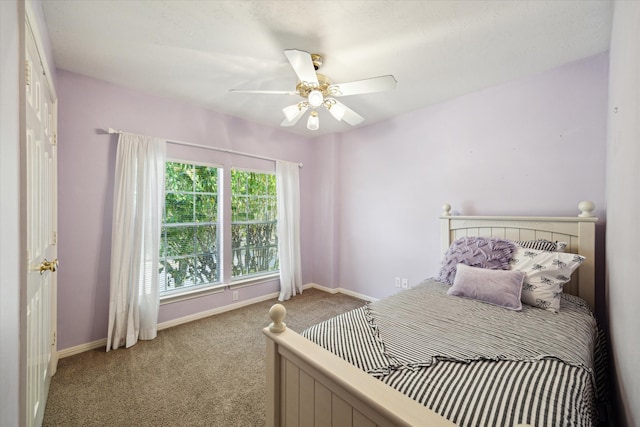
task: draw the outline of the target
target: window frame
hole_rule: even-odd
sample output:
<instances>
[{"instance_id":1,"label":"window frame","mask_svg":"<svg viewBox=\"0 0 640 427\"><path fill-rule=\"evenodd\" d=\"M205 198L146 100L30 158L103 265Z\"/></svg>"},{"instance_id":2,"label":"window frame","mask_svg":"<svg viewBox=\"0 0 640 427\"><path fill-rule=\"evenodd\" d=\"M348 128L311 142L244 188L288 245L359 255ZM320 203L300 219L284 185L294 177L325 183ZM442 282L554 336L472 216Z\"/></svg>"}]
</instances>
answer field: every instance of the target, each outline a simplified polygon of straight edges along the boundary
<instances>
[{"instance_id":1,"label":"window frame","mask_svg":"<svg viewBox=\"0 0 640 427\"><path fill-rule=\"evenodd\" d=\"M232 190L232 170L262 174L275 175L275 171L222 164L213 162L206 162L172 157L167 159L165 163L178 163L198 166L213 167L218 169L218 192L217 196L218 230L218 239L219 281L214 283L196 285L164 292L160 294L160 301L161 305L190 299L212 294L222 293L227 289L236 289L274 281L278 279L280 274L279 265L277 270L234 278L232 274L233 251L232 244L232 210L231 203L233 195ZM277 238L277 189L275 196L276 210L276 240Z\"/></svg>"}]
</instances>

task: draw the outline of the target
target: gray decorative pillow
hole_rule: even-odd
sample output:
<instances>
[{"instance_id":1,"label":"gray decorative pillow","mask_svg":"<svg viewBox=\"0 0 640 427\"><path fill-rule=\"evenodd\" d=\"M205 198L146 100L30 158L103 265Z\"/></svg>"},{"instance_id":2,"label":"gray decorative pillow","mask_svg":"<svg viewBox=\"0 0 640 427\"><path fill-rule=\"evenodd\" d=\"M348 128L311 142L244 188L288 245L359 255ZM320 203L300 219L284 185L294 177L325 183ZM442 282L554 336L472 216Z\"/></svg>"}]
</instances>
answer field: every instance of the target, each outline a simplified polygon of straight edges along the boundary
<instances>
[{"instance_id":1,"label":"gray decorative pillow","mask_svg":"<svg viewBox=\"0 0 640 427\"><path fill-rule=\"evenodd\" d=\"M458 264L457 268L457 272L452 286L448 289L447 293L451 295L469 298L517 311L522 309L521 295L523 282L525 277L525 273L520 271L504 270L493 270L481 268L471 267L464 264Z\"/></svg>"},{"instance_id":2,"label":"gray decorative pillow","mask_svg":"<svg viewBox=\"0 0 640 427\"><path fill-rule=\"evenodd\" d=\"M508 270L510 267L509 263L513 254L516 249L516 245L512 242L506 239L482 237L464 237L458 239L452 243L443 258L438 280L449 284L453 284L456 272L457 266L460 263L470 266L488 269L499 270Z\"/></svg>"}]
</instances>

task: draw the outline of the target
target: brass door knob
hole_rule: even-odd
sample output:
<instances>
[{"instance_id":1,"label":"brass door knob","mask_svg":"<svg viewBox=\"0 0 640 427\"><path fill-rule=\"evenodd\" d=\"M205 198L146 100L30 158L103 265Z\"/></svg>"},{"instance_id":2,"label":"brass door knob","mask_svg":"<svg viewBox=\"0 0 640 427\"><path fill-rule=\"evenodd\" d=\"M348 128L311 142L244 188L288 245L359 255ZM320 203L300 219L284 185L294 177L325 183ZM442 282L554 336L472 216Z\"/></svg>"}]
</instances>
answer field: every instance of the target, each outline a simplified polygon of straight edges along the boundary
<instances>
[{"instance_id":1,"label":"brass door knob","mask_svg":"<svg viewBox=\"0 0 640 427\"><path fill-rule=\"evenodd\" d=\"M55 272L58 266L58 260L56 259L52 261L49 261L45 258L43 262L40 264L39 268L40 274L42 274L47 270L54 272Z\"/></svg>"}]
</instances>

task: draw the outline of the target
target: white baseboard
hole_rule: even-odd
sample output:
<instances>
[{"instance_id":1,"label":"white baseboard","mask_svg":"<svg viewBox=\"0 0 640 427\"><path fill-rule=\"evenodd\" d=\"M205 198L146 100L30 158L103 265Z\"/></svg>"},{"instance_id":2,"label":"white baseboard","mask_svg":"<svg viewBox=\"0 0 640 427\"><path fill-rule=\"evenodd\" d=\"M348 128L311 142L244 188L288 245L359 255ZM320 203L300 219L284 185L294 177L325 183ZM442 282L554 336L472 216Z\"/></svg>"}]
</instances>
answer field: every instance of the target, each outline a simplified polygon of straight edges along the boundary
<instances>
[{"instance_id":1,"label":"white baseboard","mask_svg":"<svg viewBox=\"0 0 640 427\"><path fill-rule=\"evenodd\" d=\"M96 349L101 347L106 349L107 340L108 339L104 338L99 340L91 342L68 348L58 351L58 359L60 359L71 356L88 351Z\"/></svg>"},{"instance_id":2,"label":"white baseboard","mask_svg":"<svg viewBox=\"0 0 640 427\"><path fill-rule=\"evenodd\" d=\"M304 284L303 289L309 288L313 288L329 293L333 294L340 293L370 302L377 301L378 299L343 288L330 288L314 283L309 283L305 285Z\"/></svg>"},{"instance_id":3,"label":"white baseboard","mask_svg":"<svg viewBox=\"0 0 640 427\"><path fill-rule=\"evenodd\" d=\"M197 320L214 315L222 313L278 297L280 293L277 292L246 300L225 306L197 313L168 321L164 322L158 324L158 330L162 330ZM78 354L87 351L93 350L101 347L106 349L107 339L105 338L99 340L68 348L58 351L58 358L60 359ZM308 283L303 285L303 289L314 288L332 294L341 293L367 301L376 301L377 299L361 294L342 288L330 288L314 283Z\"/></svg>"},{"instance_id":4,"label":"white baseboard","mask_svg":"<svg viewBox=\"0 0 640 427\"><path fill-rule=\"evenodd\" d=\"M335 294L339 292L339 290L335 288L331 288L327 287L311 282L304 285L303 288L304 289L314 288L331 294Z\"/></svg>"},{"instance_id":5,"label":"white baseboard","mask_svg":"<svg viewBox=\"0 0 640 427\"><path fill-rule=\"evenodd\" d=\"M219 314L257 303L279 297L279 292L272 293L262 296L238 302L232 304L201 312L175 319L158 324L158 330L161 330L187 323L207 317L214 315Z\"/></svg>"}]
</instances>

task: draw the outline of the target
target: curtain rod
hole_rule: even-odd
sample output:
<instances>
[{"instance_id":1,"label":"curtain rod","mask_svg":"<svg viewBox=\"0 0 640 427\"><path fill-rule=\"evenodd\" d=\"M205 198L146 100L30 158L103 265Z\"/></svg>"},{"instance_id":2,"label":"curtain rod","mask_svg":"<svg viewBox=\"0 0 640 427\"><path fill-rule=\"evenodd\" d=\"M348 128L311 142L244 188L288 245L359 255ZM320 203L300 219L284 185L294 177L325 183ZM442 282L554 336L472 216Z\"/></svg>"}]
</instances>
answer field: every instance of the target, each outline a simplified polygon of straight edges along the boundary
<instances>
[{"instance_id":1,"label":"curtain rod","mask_svg":"<svg viewBox=\"0 0 640 427\"><path fill-rule=\"evenodd\" d=\"M275 158L237 151L229 149L210 146L175 140L165 140L169 143L186 146L217 151L254 158L271 161L275 162L281 160ZM128 133L125 131L119 130L117 129L109 128L106 130L108 134L115 134ZM298 163L299 167L303 167L303 163Z\"/></svg>"}]
</instances>

